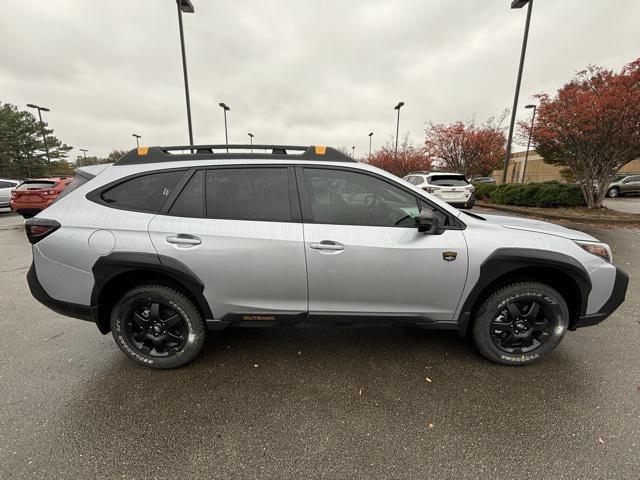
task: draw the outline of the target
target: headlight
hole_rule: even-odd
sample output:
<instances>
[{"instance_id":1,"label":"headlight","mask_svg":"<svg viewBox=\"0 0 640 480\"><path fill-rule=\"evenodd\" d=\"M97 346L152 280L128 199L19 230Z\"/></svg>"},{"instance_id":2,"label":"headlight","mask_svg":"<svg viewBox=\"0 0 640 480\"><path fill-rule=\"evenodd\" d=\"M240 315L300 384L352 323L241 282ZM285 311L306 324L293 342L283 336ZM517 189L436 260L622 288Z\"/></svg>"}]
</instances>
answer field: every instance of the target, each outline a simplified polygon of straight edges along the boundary
<instances>
[{"instance_id":1,"label":"headlight","mask_svg":"<svg viewBox=\"0 0 640 480\"><path fill-rule=\"evenodd\" d=\"M584 242L576 241L575 243L588 252L601 258L606 261L610 263L612 262L612 254L609 245L604 243L588 242Z\"/></svg>"}]
</instances>

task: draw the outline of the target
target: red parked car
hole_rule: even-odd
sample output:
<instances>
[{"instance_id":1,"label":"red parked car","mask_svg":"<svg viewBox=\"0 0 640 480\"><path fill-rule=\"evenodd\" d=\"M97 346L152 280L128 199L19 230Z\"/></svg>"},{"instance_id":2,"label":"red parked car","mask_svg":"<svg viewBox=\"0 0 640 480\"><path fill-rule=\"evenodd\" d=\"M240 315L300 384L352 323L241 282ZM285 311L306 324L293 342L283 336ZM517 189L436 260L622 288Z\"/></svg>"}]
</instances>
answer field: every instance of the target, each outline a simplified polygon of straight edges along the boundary
<instances>
[{"instance_id":1,"label":"red parked car","mask_svg":"<svg viewBox=\"0 0 640 480\"><path fill-rule=\"evenodd\" d=\"M10 205L11 211L19 214L26 218L31 218L54 202L60 193L71 183L72 179L65 177L54 177L50 178L42 178L25 180L12 191Z\"/></svg>"}]
</instances>

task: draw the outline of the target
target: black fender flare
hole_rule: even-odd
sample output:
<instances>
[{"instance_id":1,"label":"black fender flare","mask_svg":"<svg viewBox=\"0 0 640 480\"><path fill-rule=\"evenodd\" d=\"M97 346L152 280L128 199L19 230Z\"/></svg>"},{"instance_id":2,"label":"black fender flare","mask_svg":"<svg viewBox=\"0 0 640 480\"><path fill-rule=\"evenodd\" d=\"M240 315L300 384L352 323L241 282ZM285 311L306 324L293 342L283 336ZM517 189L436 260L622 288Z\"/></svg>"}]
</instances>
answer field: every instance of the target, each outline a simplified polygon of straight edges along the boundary
<instances>
[{"instance_id":1,"label":"black fender flare","mask_svg":"<svg viewBox=\"0 0 640 480\"><path fill-rule=\"evenodd\" d=\"M102 333L106 333L100 323L97 313L100 295L105 285L116 276L131 271L137 271L156 272L169 276L186 288L196 301L205 319L214 318L211 309L203 294L204 284L190 268L179 261L169 257L152 253L120 252L113 252L99 258L94 265L92 270L95 281L91 297L91 305L92 315Z\"/></svg>"},{"instance_id":2,"label":"black fender flare","mask_svg":"<svg viewBox=\"0 0 640 480\"><path fill-rule=\"evenodd\" d=\"M581 263L571 256L557 252L537 249L521 248L498 248L481 263L478 280L465 299L458 318L458 334L465 336L473 308L480 296L489 285L504 275L524 268L539 267L557 270L569 276L580 293L578 316L583 316L586 311L588 299L592 286L589 274Z\"/></svg>"}]
</instances>

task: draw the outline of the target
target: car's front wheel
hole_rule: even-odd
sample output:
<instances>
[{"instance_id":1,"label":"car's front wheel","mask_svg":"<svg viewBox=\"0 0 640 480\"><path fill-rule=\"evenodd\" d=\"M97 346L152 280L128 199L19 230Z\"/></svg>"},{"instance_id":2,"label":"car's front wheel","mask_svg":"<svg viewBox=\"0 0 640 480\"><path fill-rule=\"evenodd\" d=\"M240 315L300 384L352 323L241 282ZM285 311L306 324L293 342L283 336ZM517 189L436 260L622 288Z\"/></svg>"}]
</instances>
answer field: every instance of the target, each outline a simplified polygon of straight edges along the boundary
<instances>
[{"instance_id":1,"label":"car's front wheel","mask_svg":"<svg viewBox=\"0 0 640 480\"><path fill-rule=\"evenodd\" d=\"M140 285L126 292L111 311L111 329L116 343L125 354L135 362L144 366L161 369L175 368L187 364L197 356L205 341L206 329L200 313L192 301L180 292L163 285Z\"/></svg>"},{"instance_id":2,"label":"car's front wheel","mask_svg":"<svg viewBox=\"0 0 640 480\"><path fill-rule=\"evenodd\" d=\"M566 302L558 292L547 285L536 282L519 282L501 288L488 297L481 305L475 318L473 326L474 343L483 356L496 363L507 365L526 365L541 359L556 347L563 337L569 325L569 312Z\"/></svg>"},{"instance_id":3,"label":"car's front wheel","mask_svg":"<svg viewBox=\"0 0 640 480\"><path fill-rule=\"evenodd\" d=\"M607 192L607 196L610 198L614 198L619 197L620 193L620 191L618 187L611 187Z\"/></svg>"}]
</instances>

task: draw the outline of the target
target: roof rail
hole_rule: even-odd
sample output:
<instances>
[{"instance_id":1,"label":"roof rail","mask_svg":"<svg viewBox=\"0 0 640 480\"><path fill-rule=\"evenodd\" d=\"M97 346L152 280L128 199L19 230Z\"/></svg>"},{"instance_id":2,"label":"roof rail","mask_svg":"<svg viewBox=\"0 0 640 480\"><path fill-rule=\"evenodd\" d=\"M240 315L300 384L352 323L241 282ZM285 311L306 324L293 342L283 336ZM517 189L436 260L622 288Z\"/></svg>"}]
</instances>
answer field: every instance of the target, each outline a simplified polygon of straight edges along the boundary
<instances>
[{"instance_id":1,"label":"roof rail","mask_svg":"<svg viewBox=\"0 0 640 480\"><path fill-rule=\"evenodd\" d=\"M157 146L136 148L130 151L114 163L114 165L129 165L179 161L219 159L290 159L348 162L355 162L357 161L336 149L330 147L320 146L262 145L258 144L250 145L223 145L203 145L171 146L163 147Z\"/></svg>"}]
</instances>

